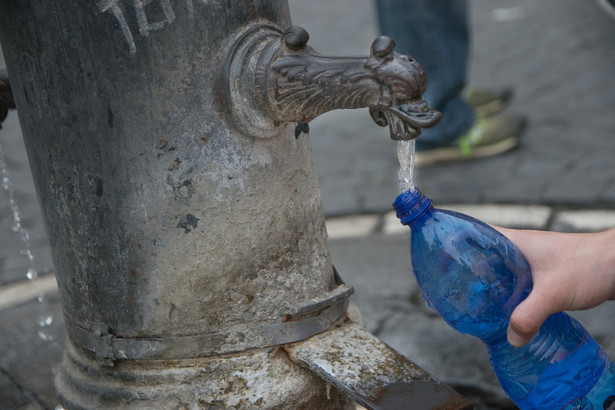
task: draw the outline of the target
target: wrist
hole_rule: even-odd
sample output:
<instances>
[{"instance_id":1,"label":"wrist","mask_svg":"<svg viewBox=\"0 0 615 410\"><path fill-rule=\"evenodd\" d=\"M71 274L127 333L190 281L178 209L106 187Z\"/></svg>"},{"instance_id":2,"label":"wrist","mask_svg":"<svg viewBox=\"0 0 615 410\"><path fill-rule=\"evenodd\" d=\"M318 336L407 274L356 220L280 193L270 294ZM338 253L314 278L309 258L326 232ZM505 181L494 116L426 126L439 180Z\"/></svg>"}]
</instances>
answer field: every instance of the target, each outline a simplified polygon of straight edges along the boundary
<instances>
[{"instance_id":1,"label":"wrist","mask_svg":"<svg viewBox=\"0 0 615 410\"><path fill-rule=\"evenodd\" d=\"M596 238L595 249L600 250L599 252L594 252L594 254L597 259L597 269L602 273L605 280L604 286L607 286L610 291L610 299L615 299L615 228L613 228L596 234Z\"/></svg>"}]
</instances>

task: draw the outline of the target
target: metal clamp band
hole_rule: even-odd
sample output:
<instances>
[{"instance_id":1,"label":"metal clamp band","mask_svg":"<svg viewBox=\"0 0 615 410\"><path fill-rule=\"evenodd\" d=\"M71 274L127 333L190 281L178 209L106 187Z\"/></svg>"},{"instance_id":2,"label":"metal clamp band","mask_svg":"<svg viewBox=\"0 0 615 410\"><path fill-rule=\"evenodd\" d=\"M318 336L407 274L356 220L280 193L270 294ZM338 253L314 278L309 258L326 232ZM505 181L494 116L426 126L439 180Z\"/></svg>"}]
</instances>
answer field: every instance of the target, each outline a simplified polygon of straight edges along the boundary
<instances>
[{"instance_id":1,"label":"metal clamp band","mask_svg":"<svg viewBox=\"0 0 615 410\"><path fill-rule=\"evenodd\" d=\"M323 301L293 310L295 315L299 312L311 316L294 320L293 314L284 315L292 321L251 325L241 325L226 331L204 334L169 337L118 337L109 333L107 326L100 324L91 324L92 331L84 329L65 317L68 334L72 341L78 345L95 353L99 364L113 366L114 361L121 359L179 359L217 355L286 344L306 339L327 329L340 319L345 313L349 302L348 298L353 292L353 288L341 284L324 300L331 302L326 306L322 306ZM316 311L307 307L317 307Z\"/></svg>"}]
</instances>

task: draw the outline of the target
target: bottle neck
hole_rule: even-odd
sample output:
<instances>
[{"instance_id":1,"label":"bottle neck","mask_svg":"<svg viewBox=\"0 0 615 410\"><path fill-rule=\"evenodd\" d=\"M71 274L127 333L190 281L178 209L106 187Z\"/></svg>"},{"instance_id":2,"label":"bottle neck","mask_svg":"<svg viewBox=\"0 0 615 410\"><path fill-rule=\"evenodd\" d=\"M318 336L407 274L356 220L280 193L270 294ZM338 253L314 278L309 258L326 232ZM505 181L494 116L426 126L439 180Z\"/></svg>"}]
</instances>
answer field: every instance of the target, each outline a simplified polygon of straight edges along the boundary
<instances>
[{"instance_id":1,"label":"bottle neck","mask_svg":"<svg viewBox=\"0 0 615 410\"><path fill-rule=\"evenodd\" d=\"M394 202L393 206L402 224L407 225L411 224L415 220L422 215L428 210L432 208L432 201L417 188L413 187L399 195Z\"/></svg>"}]
</instances>

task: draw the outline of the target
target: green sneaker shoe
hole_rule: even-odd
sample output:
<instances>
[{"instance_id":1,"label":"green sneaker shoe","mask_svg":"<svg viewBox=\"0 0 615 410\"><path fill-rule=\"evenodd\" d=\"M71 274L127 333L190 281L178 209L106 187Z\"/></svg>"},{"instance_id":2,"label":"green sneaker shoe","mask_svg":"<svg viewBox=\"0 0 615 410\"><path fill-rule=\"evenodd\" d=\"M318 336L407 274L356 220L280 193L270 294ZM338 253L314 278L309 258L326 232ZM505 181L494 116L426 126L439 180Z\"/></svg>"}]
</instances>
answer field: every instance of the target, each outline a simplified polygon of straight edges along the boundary
<instances>
[{"instance_id":1,"label":"green sneaker shoe","mask_svg":"<svg viewBox=\"0 0 615 410\"><path fill-rule=\"evenodd\" d=\"M498 155L516 148L519 144L519 137L527 125L526 117L500 114L485 118L479 118L471 128L450 146L444 146L422 151L416 152L415 163L416 167L432 165L440 163L476 159Z\"/></svg>"},{"instance_id":2,"label":"green sneaker shoe","mask_svg":"<svg viewBox=\"0 0 615 410\"><path fill-rule=\"evenodd\" d=\"M462 92L462 96L474 110L478 117L486 117L501 112L508 104L514 93L512 88L490 89L483 89L470 86L466 86Z\"/></svg>"}]
</instances>

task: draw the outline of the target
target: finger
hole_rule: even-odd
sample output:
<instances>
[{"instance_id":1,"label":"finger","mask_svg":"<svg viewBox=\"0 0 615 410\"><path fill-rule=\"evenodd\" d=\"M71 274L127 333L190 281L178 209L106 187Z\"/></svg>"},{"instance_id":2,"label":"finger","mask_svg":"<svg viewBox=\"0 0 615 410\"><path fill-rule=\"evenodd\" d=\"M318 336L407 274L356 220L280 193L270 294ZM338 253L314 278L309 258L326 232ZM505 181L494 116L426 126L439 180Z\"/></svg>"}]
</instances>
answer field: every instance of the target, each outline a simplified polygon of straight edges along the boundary
<instances>
[{"instance_id":1,"label":"finger","mask_svg":"<svg viewBox=\"0 0 615 410\"><path fill-rule=\"evenodd\" d=\"M511 346L520 347L526 344L538 331L546 319L554 312L534 290L523 302L516 307L511 316L507 332L507 338Z\"/></svg>"}]
</instances>

